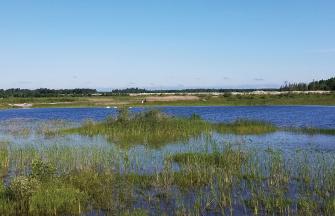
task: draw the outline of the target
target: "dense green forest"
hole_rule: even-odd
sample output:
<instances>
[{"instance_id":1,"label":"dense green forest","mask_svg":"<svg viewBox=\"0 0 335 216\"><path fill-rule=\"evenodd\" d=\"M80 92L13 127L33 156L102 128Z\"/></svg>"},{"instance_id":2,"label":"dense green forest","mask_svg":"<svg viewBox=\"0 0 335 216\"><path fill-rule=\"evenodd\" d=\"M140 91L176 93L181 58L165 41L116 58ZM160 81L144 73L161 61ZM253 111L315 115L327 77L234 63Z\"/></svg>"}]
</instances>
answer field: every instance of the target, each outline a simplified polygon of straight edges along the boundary
<instances>
[{"instance_id":1,"label":"dense green forest","mask_svg":"<svg viewBox=\"0 0 335 216\"><path fill-rule=\"evenodd\" d=\"M280 89L280 90L289 91L295 90L298 91L308 91L323 90L334 91L335 89L335 77L325 80L313 81L309 83L285 83Z\"/></svg>"}]
</instances>

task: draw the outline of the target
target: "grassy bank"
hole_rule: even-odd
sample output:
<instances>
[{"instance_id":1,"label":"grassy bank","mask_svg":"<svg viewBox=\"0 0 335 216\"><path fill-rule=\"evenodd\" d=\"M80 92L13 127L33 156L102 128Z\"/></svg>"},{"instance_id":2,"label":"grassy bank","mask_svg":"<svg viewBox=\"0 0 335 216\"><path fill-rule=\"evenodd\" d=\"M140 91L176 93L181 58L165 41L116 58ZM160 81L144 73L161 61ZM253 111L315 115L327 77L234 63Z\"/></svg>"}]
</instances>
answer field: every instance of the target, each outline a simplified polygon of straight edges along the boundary
<instances>
[{"instance_id":1,"label":"grassy bank","mask_svg":"<svg viewBox=\"0 0 335 216\"><path fill-rule=\"evenodd\" d=\"M335 93L327 94L296 94L270 95L233 95L228 93L220 96L206 95L196 95L196 99L188 100L183 100L179 98L178 100L160 101L164 96L162 95L157 97L156 100L148 101L142 104L142 100L146 99L149 96L103 96L81 97L71 97L69 96L65 97L43 98L4 98L0 100L0 109L4 109L11 108L10 104L28 103L34 105L31 107L95 107L118 106L126 105L131 106L162 106L166 105L171 106L218 106L222 105L229 106L237 106L274 105L335 105Z\"/></svg>"},{"instance_id":2,"label":"grassy bank","mask_svg":"<svg viewBox=\"0 0 335 216\"><path fill-rule=\"evenodd\" d=\"M205 96L203 95L199 96L199 100L189 101L181 101L159 102L150 102L145 105L156 105L187 106L248 106L271 105L335 105L335 93L327 94L291 94L277 95L234 95L228 94L217 96Z\"/></svg>"}]
</instances>

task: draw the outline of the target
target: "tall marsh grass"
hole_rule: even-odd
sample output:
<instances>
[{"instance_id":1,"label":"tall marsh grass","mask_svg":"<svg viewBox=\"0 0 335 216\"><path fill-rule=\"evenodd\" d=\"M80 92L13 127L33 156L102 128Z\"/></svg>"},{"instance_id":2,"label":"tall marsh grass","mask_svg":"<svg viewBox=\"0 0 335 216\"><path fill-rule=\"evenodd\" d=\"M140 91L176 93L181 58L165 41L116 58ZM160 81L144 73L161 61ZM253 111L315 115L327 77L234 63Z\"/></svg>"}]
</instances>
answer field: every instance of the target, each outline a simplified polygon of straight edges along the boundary
<instances>
[{"instance_id":1,"label":"tall marsh grass","mask_svg":"<svg viewBox=\"0 0 335 216\"><path fill-rule=\"evenodd\" d=\"M331 136L335 135L335 129L333 128L317 128L307 127L305 128L286 128L285 130L289 132L299 133L303 134L314 135L331 135Z\"/></svg>"},{"instance_id":2,"label":"tall marsh grass","mask_svg":"<svg viewBox=\"0 0 335 216\"><path fill-rule=\"evenodd\" d=\"M40 149L25 146L15 147L7 144L8 157L4 157L9 163L8 167L10 175L0 184L0 211L5 215L79 215L91 213L105 215L159 215L163 214L184 215L224 215L228 214L283 215L331 215L335 209L335 154L297 152L288 158L281 152L270 149L263 151L243 150L238 146L211 142L211 151L179 153L162 158L164 165L161 169L155 169L150 173L145 174L137 172L144 168L139 164L132 164L130 156L123 152L115 153L113 149L107 146L98 148L94 147L81 148L74 146L51 146Z\"/></svg>"},{"instance_id":3,"label":"tall marsh grass","mask_svg":"<svg viewBox=\"0 0 335 216\"><path fill-rule=\"evenodd\" d=\"M102 122L97 122L87 121L82 127L65 130L64 133L77 133L89 136L102 135L112 142L126 146L129 146L139 144L146 144L153 147L158 147L164 144L180 141L186 141L192 138L201 136L203 134L209 134L213 132L243 134L261 134L274 132L276 128L275 126L269 123L259 121L241 120L231 123L212 123L202 120L198 115L193 115L188 118L172 117L155 110L133 114L129 114L127 109L122 109L116 118L111 117Z\"/></svg>"}]
</instances>

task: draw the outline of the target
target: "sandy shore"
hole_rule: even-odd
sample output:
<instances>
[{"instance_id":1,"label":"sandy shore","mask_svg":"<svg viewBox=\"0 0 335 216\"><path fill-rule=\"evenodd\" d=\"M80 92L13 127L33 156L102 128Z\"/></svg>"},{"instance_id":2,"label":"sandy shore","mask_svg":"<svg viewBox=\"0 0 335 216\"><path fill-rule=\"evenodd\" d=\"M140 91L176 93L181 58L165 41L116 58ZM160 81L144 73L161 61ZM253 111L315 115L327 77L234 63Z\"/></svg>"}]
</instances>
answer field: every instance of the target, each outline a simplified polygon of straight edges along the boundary
<instances>
[{"instance_id":1,"label":"sandy shore","mask_svg":"<svg viewBox=\"0 0 335 216\"><path fill-rule=\"evenodd\" d=\"M201 99L197 96L194 96L190 95L182 96L175 95L171 96L153 96L147 97L145 98L147 102L152 102L159 101L163 102L164 101L184 101L197 100Z\"/></svg>"},{"instance_id":2,"label":"sandy shore","mask_svg":"<svg viewBox=\"0 0 335 216\"><path fill-rule=\"evenodd\" d=\"M30 108L34 105L33 104L27 103L23 103L21 104L9 104L7 105L13 107L26 108Z\"/></svg>"}]
</instances>

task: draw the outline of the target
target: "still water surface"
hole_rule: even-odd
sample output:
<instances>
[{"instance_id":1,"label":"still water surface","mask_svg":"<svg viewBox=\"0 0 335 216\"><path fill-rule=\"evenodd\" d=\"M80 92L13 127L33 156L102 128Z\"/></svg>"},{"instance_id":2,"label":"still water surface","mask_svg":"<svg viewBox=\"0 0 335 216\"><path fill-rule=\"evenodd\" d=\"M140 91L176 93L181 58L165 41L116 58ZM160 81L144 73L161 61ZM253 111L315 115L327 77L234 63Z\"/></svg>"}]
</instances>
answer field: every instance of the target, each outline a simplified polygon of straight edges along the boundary
<instances>
[{"instance_id":1,"label":"still water surface","mask_svg":"<svg viewBox=\"0 0 335 216\"><path fill-rule=\"evenodd\" d=\"M35 148L45 152L49 148L66 146L70 146L78 149L76 153L80 157L81 152L86 151L91 151L84 148L97 148L106 149L113 154L118 155L126 152L138 168L141 167L141 172L149 172L163 166L164 158L168 155L183 152L196 152L207 151L214 147L208 143L231 144L243 148L259 150L274 149L284 152L287 156L299 150L305 150L312 153L319 152L330 154L335 154L335 136L299 134L281 131L263 135L239 135L227 134L223 135L215 134L210 138L206 137L193 138L186 142L180 142L172 143L156 148L150 148L140 144L129 148L124 148L109 142L102 136L89 137L77 135L73 135L50 137L46 137L36 132L40 128L45 126L52 127L66 127L77 126L86 119L92 119L97 121L105 119L108 115L116 115L117 109L95 108L48 108L46 109L20 109L0 111L0 141L6 141L10 142L13 149L18 148ZM304 127L335 128L335 107L317 106L266 106L246 107L241 106L237 107L158 107L164 112L170 115L179 116L189 116L194 113L209 121L220 122L232 121L238 119L253 119L269 121L281 127ZM130 108L134 112L143 111L143 108ZM30 133L27 134L21 132L26 130Z\"/></svg>"},{"instance_id":2,"label":"still water surface","mask_svg":"<svg viewBox=\"0 0 335 216\"><path fill-rule=\"evenodd\" d=\"M179 116L189 116L195 113L210 121L220 122L227 121L231 121L242 118L245 119L254 119L268 121L280 126L310 127L325 128L335 128L335 106L208 106L196 107L189 106L185 107L156 107L167 114ZM116 109L96 108L45 108L41 109L13 109L0 111L0 120L7 120L15 118L46 120L51 120L58 119L79 122L87 119L102 120L107 116L116 114ZM131 108L131 110L135 112L141 111L145 108Z\"/></svg>"}]
</instances>

